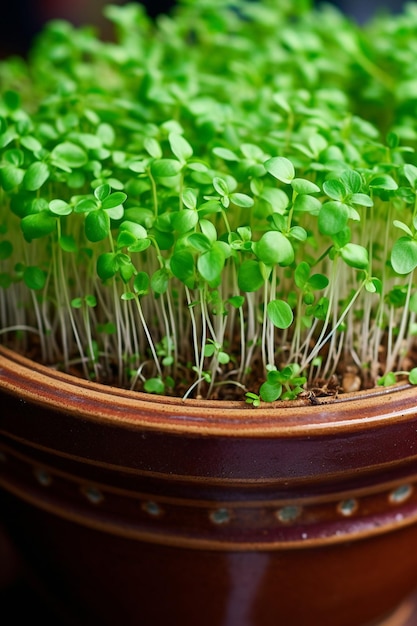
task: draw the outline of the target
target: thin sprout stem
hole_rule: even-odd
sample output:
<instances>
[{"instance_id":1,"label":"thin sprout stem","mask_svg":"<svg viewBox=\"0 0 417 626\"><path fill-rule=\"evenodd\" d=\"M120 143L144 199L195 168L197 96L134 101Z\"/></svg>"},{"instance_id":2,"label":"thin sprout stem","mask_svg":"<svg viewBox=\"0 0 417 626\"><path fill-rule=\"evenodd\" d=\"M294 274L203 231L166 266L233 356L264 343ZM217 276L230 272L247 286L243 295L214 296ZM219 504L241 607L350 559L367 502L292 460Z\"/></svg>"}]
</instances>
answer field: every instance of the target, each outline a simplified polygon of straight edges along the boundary
<instances>
[{"instance_id":1,"label":"thin sprout stem","mask_svg":"<svg viewBox=\"0 0 417 626\"><path fill-rule=\"evenodd\" d=\"M264 297L263 320L262 326L261 347L262 359L264 370L265 370L268 363L267 358L266 341L268 321L267 313L267 309L266 305L268 297L268 284L266 280L263 287L264 293Z\"/></svg>"},{"instance_id":2,"label":"thin sprout stem","mask_svg":"<svg viewBox=\"0 0 417 626\"><path fill-rule=\"evenodd\" d=\"M359 296L366 283L365 279L355 293L342 313L339 318L334 324L332 329L326 336L321 338L319 343L318 341L308 357L304 361L301 366L301 369L305 369L315 358L319 354L323 347L335 333L340 325L344 320L351 309L354 303Z\"/></svg>"},{"instance_id":3,"label":"thin sprout stem","mask_svg":"<svg viewBox=\"0 0 417 626\"><path fill-rule=\"evenodd\" d=\"M389 372L394 366L394 364L397 359L403 344L408 324L408 313L413 283L413 273L410 273L408 280L406 299L403 307L400 324L398 330L397 338L393 347L387 355L386 364L386 371Z\"/></svg>"},{"instance_id":4,"label":"thin sprout stem","mask_svg":"<svg viewBox=\"0 0 417 626\"><path fill-rule=\"evenodd\" d=\"M145 318L143 312L139 296L135 296L135 300L138 312L139 317L146 336L153 359L158 373L162 378L162 372L159 361L156 351L154 343L150 332Z\"/></svg>"},{"instance_id":5,"label":"thin sprout stem","mask_svg":"<svg viewBox=\"0 0 417 626\"><path fill-rule=\"evenodd\" d=\"M198 333L196 320L190 292L188 287L185 287L188 307L189 312L191 321L193 341L194 361L197 368L200 360L198 346Z\"/></svg>"},{"instance_id":6,"label":"thin sprout stem","mask_svg":"<svg viewBox=\"0 0 417 626\"><path fill-rule=\"evenodd\" d=\"M203 289L200 288L199 292L200 298L201 324L201 340L200 347L201 345L200 354L200 361L198 365L198 373L201 378L204 366L204 349L207 339L207 317L205 313L204 306L205 301L203 294ZM200 378L200 384L198 386L197 391L197 395L200 395L200 386L204 379Z\"/></svg>"}]
</instances>

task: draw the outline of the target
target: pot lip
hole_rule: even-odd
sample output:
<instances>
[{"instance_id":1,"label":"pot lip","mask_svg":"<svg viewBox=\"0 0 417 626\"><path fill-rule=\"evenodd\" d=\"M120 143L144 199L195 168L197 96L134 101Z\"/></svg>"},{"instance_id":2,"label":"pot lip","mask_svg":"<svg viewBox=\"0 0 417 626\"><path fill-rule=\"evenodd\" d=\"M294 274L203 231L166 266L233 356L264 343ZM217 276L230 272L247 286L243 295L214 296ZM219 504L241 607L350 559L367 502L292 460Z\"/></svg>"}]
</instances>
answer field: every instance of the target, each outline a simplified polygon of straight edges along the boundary
<instances>
[{"instance_id":1,"label":"pot lip","mask_svg":"<svg viewBox=\"0 0 417 626\"><path fill-rule=\"evenodd\" d=\"M312 405L307 398L288 402L277 401L266 407L253 407L242 401L229 401L185 399L139 392L93 382L51 368L34 361L9 348L0 345L0 391L19 396L21 402L29 402L94 421L111 423L131 429L163 430L171 433L234 436L278 437L324 435L343 430L373 430L378 424L386 426L413 418L417 419L417 388L408 383L398 383L390 387L382 387L343 394L336 398L320 398L318 404Z\"/></svg>"}]
</instances>

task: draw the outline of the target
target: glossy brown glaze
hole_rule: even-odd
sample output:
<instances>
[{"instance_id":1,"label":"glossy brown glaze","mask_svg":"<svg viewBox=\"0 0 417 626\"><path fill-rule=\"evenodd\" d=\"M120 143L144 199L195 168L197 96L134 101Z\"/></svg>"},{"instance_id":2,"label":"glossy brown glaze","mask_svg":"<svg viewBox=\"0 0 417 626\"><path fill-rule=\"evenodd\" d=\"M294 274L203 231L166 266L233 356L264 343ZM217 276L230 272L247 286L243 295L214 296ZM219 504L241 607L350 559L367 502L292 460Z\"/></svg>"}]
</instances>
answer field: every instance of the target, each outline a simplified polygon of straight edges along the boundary
<instances>
[{"instance_id":1,"label":"glossy brown glaze","mask_svg":"<svg viewBox=\"0 0 417 626\"><path fill-rule=\"evenodd\" d=\"M55 595L61 595L67 609L77 613L75 624L219 626L367 626L396 617L393 612L417 585L417 389L406 385L348 396L312 406L305 400L258 410L243 403L226 403L161 398L98 385L54 372L0 348L0 484L3 488L4 514L16 542Z\"/></svg>"}]
</instances>

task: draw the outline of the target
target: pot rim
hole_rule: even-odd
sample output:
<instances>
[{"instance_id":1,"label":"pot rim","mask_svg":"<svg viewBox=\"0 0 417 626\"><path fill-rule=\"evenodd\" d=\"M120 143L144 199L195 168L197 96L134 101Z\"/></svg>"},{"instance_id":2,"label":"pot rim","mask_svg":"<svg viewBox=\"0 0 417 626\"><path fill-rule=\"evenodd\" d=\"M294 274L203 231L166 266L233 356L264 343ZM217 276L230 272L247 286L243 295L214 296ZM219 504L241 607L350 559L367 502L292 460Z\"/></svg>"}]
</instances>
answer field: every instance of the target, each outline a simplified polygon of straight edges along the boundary
<instances>
[{"instance_id":1,"label":"pot rim","mask_svg":"<svg viewBox=\"0 0 417 626\"><path fill-rule=\"evenodd\" d=\"M183 399L134 391L85 380L38 363L4 346L0 346L0 391L19 396L22 402L30 402L89 420L116 423L122 427L156 430L178 433L231 436L285 437L296 436L329 435L337 431L355 428L360 430L373 429L379 424L400 423L417 414L417 387L404 382L388 387L382 387L343 394L337 397L319 398L317 404L312 405L308 399L299 399L287 402L277 401L269 405L255 408L242 401Z\"/></svg>"}]
</instances>

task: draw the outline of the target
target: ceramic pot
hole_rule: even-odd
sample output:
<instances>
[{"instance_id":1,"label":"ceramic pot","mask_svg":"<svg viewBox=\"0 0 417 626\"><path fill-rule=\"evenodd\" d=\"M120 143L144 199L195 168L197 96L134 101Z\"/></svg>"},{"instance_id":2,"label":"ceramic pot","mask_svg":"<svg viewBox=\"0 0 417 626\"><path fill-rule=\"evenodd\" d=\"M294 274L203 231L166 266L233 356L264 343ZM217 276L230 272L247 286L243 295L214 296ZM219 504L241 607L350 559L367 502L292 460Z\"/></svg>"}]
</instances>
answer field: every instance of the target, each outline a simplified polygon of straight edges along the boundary
<instances>
[{"instance_id":1,"label":"ceramic pot","mask_svg":"<svg viewBox=\"0 0 417 626\"><path fill-rule=\"evenodd\" d=\"M409 623L405 603L417 584L417 389L406 385L343 396L313 405L307 400L256 409L244 404L163 398L106 387L58 373L0 348L0 481L3 497L3 517L13 539L45 588L63 607L74 624L139 626L360 626Z\"/></svg>"}]
</instances>

